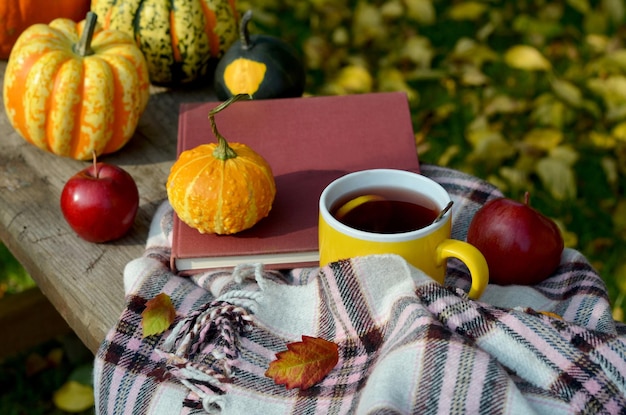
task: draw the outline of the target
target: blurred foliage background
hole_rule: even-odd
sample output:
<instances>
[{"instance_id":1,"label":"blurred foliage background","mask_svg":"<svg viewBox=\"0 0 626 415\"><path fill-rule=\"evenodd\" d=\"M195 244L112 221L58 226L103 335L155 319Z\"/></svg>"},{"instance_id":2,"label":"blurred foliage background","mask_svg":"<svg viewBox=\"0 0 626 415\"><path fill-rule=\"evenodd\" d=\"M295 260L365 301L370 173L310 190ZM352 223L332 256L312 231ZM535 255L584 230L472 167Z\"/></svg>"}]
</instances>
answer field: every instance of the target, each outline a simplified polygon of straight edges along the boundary
<instances>
[{"instance_id":1,"label":"blurred foliage background","mask_svg":"<svg viewBox=\"0 0 626 415\"><path fill-rule=\"evenodd\" d=\"M250 32L275 35L292 43L302 52L308 69L307 93L314 95L403 90L410 99L420 161L453 168L484 178L499 187L509 197L521 200L524 191L531 192L531 205L557 221L565 237L566 245L582 252L607 282L616 318L622 321L626 281L626 6L622 0L503 0L469 1L430 0L257 0L237 2L241 10L253 9Z\"/></svg>"}]
</instances>

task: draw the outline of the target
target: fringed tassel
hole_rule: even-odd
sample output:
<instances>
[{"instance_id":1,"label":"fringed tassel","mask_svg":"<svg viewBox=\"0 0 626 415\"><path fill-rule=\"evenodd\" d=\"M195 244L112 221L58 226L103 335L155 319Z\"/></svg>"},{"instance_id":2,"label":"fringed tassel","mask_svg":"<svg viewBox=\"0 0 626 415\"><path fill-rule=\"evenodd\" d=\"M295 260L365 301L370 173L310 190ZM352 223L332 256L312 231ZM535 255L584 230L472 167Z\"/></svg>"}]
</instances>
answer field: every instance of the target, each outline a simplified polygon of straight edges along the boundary
<instances>
[{"instance_id":1,"label":"fringed tassel","mask_svg":"<svg viewBox=\"0 0 626 415\"><path fill-rule=\"evenodd\" d=\"M232 374L232 365L239 355L239 336L250 327L253 319L252 315L260 295L260 291L237 290L229 292L190 314L176 325L158 352L167 359L166 367L169 373L176 378L198 397L198 401L208 413L217 413L223 405L224 384ZM233 273L235 281L240 282L249 278L258 281L263 278L262 265L237 267ZM204 354L210 352L214 360L208 363Z\"/></svg>"}]
</instances>

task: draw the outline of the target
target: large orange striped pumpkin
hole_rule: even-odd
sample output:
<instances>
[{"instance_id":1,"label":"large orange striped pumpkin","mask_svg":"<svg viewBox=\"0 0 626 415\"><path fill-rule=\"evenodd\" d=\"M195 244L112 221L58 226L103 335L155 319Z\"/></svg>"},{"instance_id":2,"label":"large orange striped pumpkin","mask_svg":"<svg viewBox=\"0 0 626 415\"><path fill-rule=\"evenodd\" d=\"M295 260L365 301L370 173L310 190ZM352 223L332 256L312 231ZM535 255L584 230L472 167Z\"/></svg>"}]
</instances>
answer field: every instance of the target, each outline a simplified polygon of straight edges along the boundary
<instances>
[{"instance_id":1,"label":"large orange striped pumpkin","mask_svg":"<svg viewBox=\"0 0 626 415\"><path fill-rule=\"evenodd\" d=\"M238 16L235 6L235 0L101 0L92 0L92 11L98 14L104 27L123 31L132 35L145 56L148 64L151 81L156 84L174 84L191 82L206 74L211 59L220 57L238 37Z\"/></svg>"},{"instance_id":2,"label":"large orange striped pumpkin","mask_svg":"<svg viewBox=\"0 0 626 415\"><path fill-rule=\"evenodd\" d=\"M4 105L10 123L24 139L42 149L58 155L81 160L91 159L94 152L98 155L117 151L130 140L149 99L149 80L145 59L131 37L121 31L103 30L97 25L95 15L90 13L87 19L77 23L68 19L55 19L49 25L39 24L29 27L18 39L11 54L6 68L3 90ZM81 36L84 41L85 52L79 47Z\"/></svg>"},{"instance_id":3,"label":"large orange striped pumpkin","mask_svg":"<svg viewBox=\"0 0 626 415\"><path fill-rule=\"evenodd\" d=\"M77 21L84 19L85 15L89 10L90 4L90 0L2 0L0 3L0 59L7 59L15 42L23 31L32 25L40 23L47 24L55 18L67 18Z\"/></svg>"}]
</instances>

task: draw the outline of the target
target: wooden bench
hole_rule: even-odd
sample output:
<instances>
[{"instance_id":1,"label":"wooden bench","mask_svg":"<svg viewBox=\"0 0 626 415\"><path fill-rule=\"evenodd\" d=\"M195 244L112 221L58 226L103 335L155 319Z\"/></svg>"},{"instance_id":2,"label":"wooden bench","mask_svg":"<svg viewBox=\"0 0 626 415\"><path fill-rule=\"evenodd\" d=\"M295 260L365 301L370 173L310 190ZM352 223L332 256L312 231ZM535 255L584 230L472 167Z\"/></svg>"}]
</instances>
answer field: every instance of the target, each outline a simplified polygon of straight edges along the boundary
<instances>
[{"instance_id":1,"label":"wooden bench","mask_svg":"<svg viewBox=\"0 0 626 415\"><path fill-rule=\"evenodd\" d=\"M66 223L61 212L59 202L61 191L68 178L89 164L65 158L42 151L21 138L9 123L3 105L0 114L0 239L27 270L50 302L89 349L95 352L109 330L116 322L124 307L123 268L131 260L142 255L151 219L157 207L166 197L165 184L171 166L175 159L179 103L186 101L215 101L207 81L205 85L175 89L152 87L150 100L132 140L118 153L102 157L98 160L121 166L133 176L139 188L140 206L134 227L128 235L117 241L105 244L88 243L76 236ZM0 85L2 85L7 61L0 61Z\"/></svg>"}]
</instances>

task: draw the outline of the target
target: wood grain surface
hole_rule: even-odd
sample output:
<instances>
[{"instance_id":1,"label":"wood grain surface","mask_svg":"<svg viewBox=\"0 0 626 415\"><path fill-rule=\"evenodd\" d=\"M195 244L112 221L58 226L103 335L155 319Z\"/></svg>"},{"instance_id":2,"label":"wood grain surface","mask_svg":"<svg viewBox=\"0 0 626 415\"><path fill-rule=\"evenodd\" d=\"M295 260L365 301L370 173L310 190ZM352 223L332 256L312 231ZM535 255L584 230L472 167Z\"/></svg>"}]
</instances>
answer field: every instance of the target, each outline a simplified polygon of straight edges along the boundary
<instances>
[{"instance_id":1,"label":"wood grain surface","mask_svg":"<svg viewBox=\"0 0 626 415\"><path fill-rule=\"evenodd\" d=\"M60 209L59 199L64 184L76 172L88 166L88 162L77 161L47 153L28 143L17 134L8 121L3 104L0 113L0 239L27 270L45 295L89 349L95 352L109 330L116 322L124 307L123 271L127 262L142 255L151 219L156 209L166 198L165 184L169 170L175 159L179 106L181 102L215 101L206 79L195 85L177 89L151 87L150 101L130 142L117 153L100 157L99 161L118 165L130 173L138 185L140 197L139 211L133 228L125 237L112 243L94 244L80 239L65 222ZM7 61L0 61L0 80L2 84Z\"/></svg>"}]
</instances>

